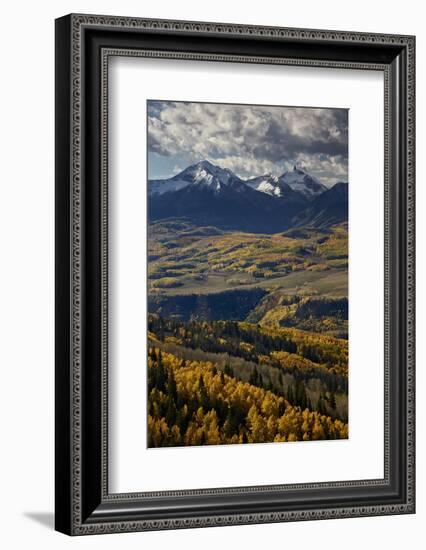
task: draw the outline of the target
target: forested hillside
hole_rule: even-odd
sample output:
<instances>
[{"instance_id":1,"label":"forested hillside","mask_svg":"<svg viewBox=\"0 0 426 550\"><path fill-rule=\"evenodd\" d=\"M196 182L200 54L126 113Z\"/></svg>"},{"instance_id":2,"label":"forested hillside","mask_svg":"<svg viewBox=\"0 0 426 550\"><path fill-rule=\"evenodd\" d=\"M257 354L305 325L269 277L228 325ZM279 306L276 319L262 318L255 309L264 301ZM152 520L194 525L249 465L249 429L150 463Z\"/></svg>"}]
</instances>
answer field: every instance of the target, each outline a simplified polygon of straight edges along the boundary
<instances>
[{"instance_id":1,"label":"forested hillside","mask_svg":"<svg viewBox=\"0 0 426 550\"><path fill-rule=\"evenodd\" d=\"M229 321L203 322L182 322L149 315L148 399L149 403L149 446L190 445L347 438L347 410L348 371L347 366L348 350L347 341L289 328L273 328Z\"/></svg>"}]
</instances>

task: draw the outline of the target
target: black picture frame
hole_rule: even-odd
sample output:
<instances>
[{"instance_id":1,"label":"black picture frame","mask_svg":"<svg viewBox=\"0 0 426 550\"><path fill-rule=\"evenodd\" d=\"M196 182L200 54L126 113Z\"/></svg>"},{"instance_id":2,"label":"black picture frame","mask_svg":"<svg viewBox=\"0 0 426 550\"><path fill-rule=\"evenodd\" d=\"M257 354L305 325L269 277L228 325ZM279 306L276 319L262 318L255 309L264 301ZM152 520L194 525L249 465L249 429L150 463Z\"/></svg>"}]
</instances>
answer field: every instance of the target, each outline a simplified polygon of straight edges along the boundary
<instances>
[{"instance_id":1,"label":"black picture frame","mask_svg":"<svg viewBox=\"0 0 426 550\"><path fill-rule=\"evenodd\" d=\"M415 389L414 356L414 292L415 40L413 36L270 27L71 14L56 20L56 431L56 514L56 530L71 535L77 535L241 524L415 513L414 393ZM372 480L200 490L121 494L108 494L107 445L107 408L108 398L107 361L107 167L105 146L108 111L106 84L109 55L120 55L253 63L268 63L383 71L385 84L385 196L385 388L384 479Z\"/></svg>"}]
</instances>

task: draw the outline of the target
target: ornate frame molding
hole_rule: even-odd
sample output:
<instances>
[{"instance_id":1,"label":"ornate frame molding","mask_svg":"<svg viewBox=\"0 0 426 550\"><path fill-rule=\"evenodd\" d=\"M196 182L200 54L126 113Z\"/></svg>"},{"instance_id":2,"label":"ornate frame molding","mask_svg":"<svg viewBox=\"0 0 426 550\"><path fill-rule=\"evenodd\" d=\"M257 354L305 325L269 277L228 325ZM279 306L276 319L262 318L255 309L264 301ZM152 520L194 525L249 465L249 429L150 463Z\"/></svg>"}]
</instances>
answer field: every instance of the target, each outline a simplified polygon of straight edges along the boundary
<instances>
[{"instance_id":1,"label":"ornate frame molding","mask_svg":"<svg viewBox=\"0 0 426 550\"><path fill-rule=\"evenodd\" d=\"M57 400L61 399L64 386L68 387L70 398L67 412L57 405L57 416L64 415L69 420L68 449L63 450L64 442L60 436L57 451L57 461L61 462L57 483L69 482L69 491L57 495L57 529L74 535L226 525L410 513L414 512L414 254L414 236L415 102L414 81L415 77L414 36L405 36L269 27L84 15L71 15L57 21L57 59L62 63L64 56L69 62L69 85L63 98L64 104L69 103L69 135L57 138L57 150L69 146L70 154L67 163L57 171L57 193L63 193L63 177L69 177L69 195L57 209L60 216L69 211L69 227L57 227L58 241L67 236L69 243L69 266L65 267L69 275L68 299L70 304L69 318L61 320L59 330L68 325L69 351L69 364L64 377L64 349L57 356L57 376L62 380L57 392ZM224 61L376 70L384 72L385 80L385 381L385 475L383 480L371 480L274 486L149 493L108 494L107 451L108 355L107 351L108 287L108 222L107 211L108 189L108 158L107 135L108 111L108 58L116 55L209 61ZM406 56L406 78L396 95L395 85L404 75L395 75L396 68L389 62L341 61L308 58L178 51L110 46L102 46L100 54L100 188L100 239L101 243L100 272L101 311L100 316L101 397L100 404L101 461L99 486L103 510L87 515L88 504L84 504L85 476L83 469L85 380L84 371L84 329L85 303L84 282L87 275L85 239L90 226L85 224L85 153L84 120L86 115L87 83L85 60L86 32L107 29L119 33L166 33L174 35L226 37L324 44L331 47L366 45L377 48L390 47ZM396 209L391 193L391 169L396 138L391 106L397 94L405 93L406 123L405 143L396 144L403 151L395 172L403 162L406 185L403 210L405 214L402 249L405 253L406 294L403 298L405 326L406 442L405 494L405 501L359 506L308 507L304 510L260 511L190 515L186 517L145 519L142 510L138 518L119 520L121 506L135 505L145 498L221 495L230 494L242 496L260 492L302 492L308 489L340 489L387 486L390 482L390 417L391 398L390 393L392 344L390 331L392 311L391 302L391 262L394 255L394 236L391 231ZM57 74L57 90L67 73L66 68ZM61 103L57 125L61 123L64 115ZM63 276L60 268L56 277ZM59 300L63 299L63 288Z\"/></svg>"}]
</instances>

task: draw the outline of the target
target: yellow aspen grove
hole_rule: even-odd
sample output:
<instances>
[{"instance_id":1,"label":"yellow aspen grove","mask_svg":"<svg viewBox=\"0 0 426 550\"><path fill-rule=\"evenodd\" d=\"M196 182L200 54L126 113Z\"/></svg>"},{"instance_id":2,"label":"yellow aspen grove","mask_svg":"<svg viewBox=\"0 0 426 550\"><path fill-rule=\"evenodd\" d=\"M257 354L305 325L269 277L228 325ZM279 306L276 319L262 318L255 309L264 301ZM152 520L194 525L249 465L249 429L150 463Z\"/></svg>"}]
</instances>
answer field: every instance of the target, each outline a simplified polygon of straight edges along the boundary
<instances>
[{"instance_id":1,"label":"yellow aspen grove","mask_svg":"<svg viewBox=\"0 0 426 550\"><path fill-rule=\"evenodd\" d=\"M299 441L348 438L348 425L340 420L313 410L292 404L284 397L259 385L261 374L250 373L252 383L236 379L230 367L222 370L209 361L184 360L155 346L149 349L148 374L150 390L148 396L148 443L150 447L230 444ZM300 389L295 388L289 393L292 399L302 399ZM269 378L268 384L273 386L274 382Z\"/></svg>"},{"instance_id":2,"label":"yellow aspen grove","mask_svg":"<svg viewBox=\"0 0 426 550\"><path fill-rule=\"evenodd\" d=\"M279 402L276 398L271 392L267 392L263 400L261 405L261 409L263 414L268 417L272 415L277 418L279 409Z\"/></svg>"}]
</instances>

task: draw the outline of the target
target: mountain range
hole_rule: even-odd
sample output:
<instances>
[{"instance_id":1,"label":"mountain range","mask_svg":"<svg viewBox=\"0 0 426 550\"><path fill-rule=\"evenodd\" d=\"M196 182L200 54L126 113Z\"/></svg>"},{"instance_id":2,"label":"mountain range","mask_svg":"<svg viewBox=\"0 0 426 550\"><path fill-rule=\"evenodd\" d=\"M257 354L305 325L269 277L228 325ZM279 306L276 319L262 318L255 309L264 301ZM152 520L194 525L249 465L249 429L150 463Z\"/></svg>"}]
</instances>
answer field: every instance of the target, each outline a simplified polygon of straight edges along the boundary
<instances>
[{"instance_id":1,"label":"mountain range","mask_svg":"<svg viewBox=\"0 0 426 550\"><path fill-rule=\"evenodd\" d=\"M329 189L315 177L296 167L278 177L268 174L245 180L241 179L230 170L222 168L206 160L190 166L171 178L148 181L148 215L150 221L172 218L184 218L198 225L212 225L220 228L260 233L273 233L301 226L326 227L348 220L348 184L341 181Z\"/></svg>"}]
</instances>

